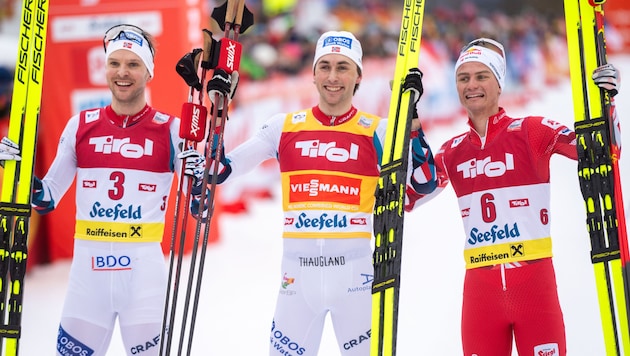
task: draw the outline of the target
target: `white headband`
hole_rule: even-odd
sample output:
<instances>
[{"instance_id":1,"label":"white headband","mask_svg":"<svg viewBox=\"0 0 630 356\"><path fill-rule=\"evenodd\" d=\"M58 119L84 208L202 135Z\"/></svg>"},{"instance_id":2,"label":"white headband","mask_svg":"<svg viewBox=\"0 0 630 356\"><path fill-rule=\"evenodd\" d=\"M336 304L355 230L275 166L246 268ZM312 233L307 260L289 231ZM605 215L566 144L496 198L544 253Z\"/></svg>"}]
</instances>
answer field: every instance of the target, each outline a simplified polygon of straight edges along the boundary
<instances>
[{"instance_id":1,"label":"white headband","mask_svg":"<svg viewBox=\"0 0 630 356\"><path fill-rule=\"evenodd\" d=\"M107 43L106 51L106 61L113 52L121 49L130 51L136 54L143 62L147 68L147 69L152 78L154 74L154 65L153 56L150 45L147 39L142 36L141 34L134 31L126 30Z\"/></svg>"},{"instance_id":2,"label":"white headband","mask_svg":"<svg viewBox=\"0 0 630 356\"><path fill-rule=\"evenodd\" d=\"M469 62L478 62L487 66L495 76L501 88L505 89L506 66L506 62L503 56L492 49L476 45L472 45L461 52L455 66L455 73L462 64ZM499 45L499 48L504 54L503 47Z\"/></svg>"},{"instance_id":3,"label":"white headband","mask_svg":"<svg viewBox=\"0 0 630 356\"><path fill-rule=\"evenodd\" d=\"M313 64L313 70L317 62L322 56L329 54L340 54L345 56L352 60L362 72L362 48L360 43L351 32L343 31L329 31L321 35L317 43Z\"/></svg>"}]
</instances>

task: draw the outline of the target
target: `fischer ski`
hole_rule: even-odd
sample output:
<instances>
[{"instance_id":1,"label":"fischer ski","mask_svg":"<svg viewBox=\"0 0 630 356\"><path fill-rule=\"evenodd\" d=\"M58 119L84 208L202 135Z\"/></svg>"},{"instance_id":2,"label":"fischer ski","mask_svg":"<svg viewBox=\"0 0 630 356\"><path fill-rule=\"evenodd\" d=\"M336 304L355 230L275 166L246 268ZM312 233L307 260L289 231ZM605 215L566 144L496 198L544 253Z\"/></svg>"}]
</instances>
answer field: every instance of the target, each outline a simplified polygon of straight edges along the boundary
<instances>
[{"instance_id":1,"label":"fischer ski","mask_svg":"<svg viewBox=\"0 0 630 356\"><path fill-rule=\"evenodd\" d=\"M46 42L49 0L24 0L21 12L20 31L9 126L8 138L17 143L21 150L21 161L5 161L0 199L0 231L2 238L0 245L0 308L1 313L0 338L4 344L4 355L17 355L21 330L21 325L24 277L26 272L28 231L31 211L31 194L38 122L41 102L44 59Z\"/></svg>"},{"instance_id":2,"label":"fischer ski","mask_svg":"<svg viewBox=\"0 0 630 356\"><path fill-rule=\"evenodd\" d=\"M253 23L253 15L245 5L245 0L227 0L223 5L214 9L212 15L224 33L224 37L217 41L212 38L212 33L204 28L204 49L198 53L202 56L201 64L201 82L189 82L190 76L184 75L182 71L197 71L197 60L192 58L191 68L182 68L178 62L177 70L190 87L189 100L183 106L180 131L180 137L184 138L186 148L196 148L197 143L205 141L206 164L203 177L197 224L194 238L183 310L177 355L191 355L194 332L210 226L214 212L215 196L219 163L230 97L223 97L222 106L218 106L220 97L209 98L212 104L210 126L205 123L207 110L203 103L204 83L207 70L221 69L230 74L239 69L241 50L241 45L238 41L239 34L247 30ZM185 242L185 225L191 200L190 187L191 179L181 179L177 197L175 221L171 246L167 296L165 306L162 336L160 343L160 355L170 355L181 273L181 265ZM179 252L176 269L174 273L174 257L176 253L174 243L177 233L177 224L182 221ZM189 188L184 198L185 204L179 203L184 190L182 185L187 182ZM197 257L201 235L201 227L205 223L199 261ZM218 148L215 157L211 157L213 144ZM194 102L194 90L199 92L198 103ZM213 166L212 180L209 180L210 166ZM182 167L181 178L186 168ZM207 133L212 139L205 139ZM206 207L208 215L203 215ZM185 340L188 341L184 352ZM178 218L181 212L183 219ZM210 130L205 132L208 125Z\"/></svg>"},{"instance_id":3,"label":"fischer ski","mask_svg":"<svg viewBox=\"0 0 630 356\"><path fill-rule=\"evenodd\" d=\"M618 162L620 150L620 143L616 134L616 116L614 100L608 92L597 87L589 77L597 67L607 63L604 30L604 16L603 5L606 0L564 0L573 99L578 157L578 176L586 210L586 223L591 245L591 260L594 270L606 355L630 355L630 334L628 320L630 296L629 268L627 264L630 260Z\"/></svg>"},{"instance_id":4,"label":"fischer ski","mask_svg":"<svg viewBox=\"0 0 630 356\"><path fill-rule=\"evenodd\" d=\"M415 101L411 92L403 92L402 87L406 74L410 69L418 66L424 10L424 0L404 0L400 33L388 118L387 132L384 144L380 175L375 195L374 222L375 248L373 254L374 275L372 294L371 356L394 356L396 352L397 324L400 283L405 195L411 123Z\"/></svg>"}]
</instances>

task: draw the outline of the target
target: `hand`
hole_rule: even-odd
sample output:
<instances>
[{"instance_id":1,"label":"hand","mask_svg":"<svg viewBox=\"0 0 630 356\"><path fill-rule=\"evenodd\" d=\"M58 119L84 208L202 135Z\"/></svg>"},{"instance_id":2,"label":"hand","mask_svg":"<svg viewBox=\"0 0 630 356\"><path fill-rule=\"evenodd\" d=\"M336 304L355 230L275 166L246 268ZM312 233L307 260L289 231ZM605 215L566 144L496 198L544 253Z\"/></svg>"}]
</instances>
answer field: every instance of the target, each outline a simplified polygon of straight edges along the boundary
<instances>
[{"instance_id":1,"label":"hand","mask_svg":"<svg viewBox=\"0 0 630 356\"><path fill-rule=\"evenodd\" d=\"M618 80L619 76L617 69L613 65L609 63L604 65L597 68L593 71L592 78L597 86L605 90L609 93L610 97L614 97L618 92L620 85Z\"/></svg>"},{"instance_id":2,"label":"hand","mask_svg":"<svg viewBox=\"0 0 630 356\"><path fill-rule=\"evenodd\" d=\"M14 142L7 137L3 137L0 143L0 160L2 164L7 160L11 160L20 161L21 159L19 146Z\"/></svg>"},{"instance_id":3,"label":"hand","mask_svg":"<svg viewBox=\"0 0 630 356\"><path fill-rule=\"evenodd\" d=\"M176 66L176 70L179 75L183 78L187 85L196 89L197 90L201 90L202 88L199 77L197 74L197 68L199 60L199 57L203 51L201 48L196 48L191 52L187 53L177 62Z\"/></svg>"},{"instance_id":4,"label":"hand","mask_svg":"<svg viewBox=\"0 0 630 356\"><path fill-rule=\"evenodd\" d=\"M201 153L194 149L189 149L182 152L176 156L181 159L185 160L185 165L184 174L192 178L192 186L191 193L194 195L201 195L201 186L203 182L203 176L205 168L205 157Z\"/></svg>"},{"instance_id":5,"label":"hand","mask_svg":"<svg viewBox=\"0 0 630 356\"><path fill-rule=\"evenodd\" d=\"M423 93L423 86L422 81L423 73L417 68L411 68L407 74L404 81L403 86L403 91L411 90L414 94L414 106L418 102Z\"/></svg>"},{"instance_id":6,"label":"hand","mask_svg":"<svg viewBox=\"0 0 630 356\"><path fill-rule=\"evenodd\" d=\"M210 100L214 100L216 94L219 94L219 100L218 109L223 111L223 98L227 96L228 98L228 106L236 91L239 79L239 75L238 71L234 71L231 75L221 69L215 70L212 78L207 85L207 90Z\"/></svg>"}]
</instances>

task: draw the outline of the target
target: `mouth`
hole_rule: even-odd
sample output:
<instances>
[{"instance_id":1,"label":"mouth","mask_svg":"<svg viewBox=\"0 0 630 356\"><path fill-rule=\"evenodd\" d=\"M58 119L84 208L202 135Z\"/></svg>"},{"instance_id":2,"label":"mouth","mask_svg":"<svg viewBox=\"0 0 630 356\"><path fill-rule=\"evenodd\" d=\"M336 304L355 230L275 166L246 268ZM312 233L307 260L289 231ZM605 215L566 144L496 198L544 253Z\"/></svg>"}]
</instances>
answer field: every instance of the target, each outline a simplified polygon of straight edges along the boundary
<instances>
[{"instance_id":1,"label":"mouth","mask_svg":"<svg viewBox=\"0 0 630 356\"><path fill-rule=\"evenodd\" d=\"M124 87L128 87L132 85L132 83L128 81L118 80L113 82L118 86Z\"/></svg>"},{"instance_id":2,"label":"mouth","mask_svg":"<svg viewBox=\"0 0 630 356\"><path fill-rule=\"evenodd\" d=\"M341 91L343 87L339 86L324 86L327 91L332 92L337 92Z\"/></svg>"},{"instance_id":3,"label":"mouth","mask_svg":"<svg viewBox=\"0 0 630 356\"><path fill-rule=\"evenodd\" d=\"M478 93L474 93L476 94L468 94L464 97L466 97L466 99L471 99L480 98L484 97L484 94Z\"/></svg>"}]
</instances>

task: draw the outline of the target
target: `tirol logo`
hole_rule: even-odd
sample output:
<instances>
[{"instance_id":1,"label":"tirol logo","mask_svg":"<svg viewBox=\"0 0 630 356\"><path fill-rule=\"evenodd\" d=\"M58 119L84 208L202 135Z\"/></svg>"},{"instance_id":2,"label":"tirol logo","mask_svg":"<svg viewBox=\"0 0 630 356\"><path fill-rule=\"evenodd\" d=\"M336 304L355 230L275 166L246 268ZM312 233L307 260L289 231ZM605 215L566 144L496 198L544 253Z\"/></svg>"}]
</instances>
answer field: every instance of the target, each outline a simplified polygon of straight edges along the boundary
<instances>
[{"instance_id":1,"label":"tirol logo","mask_svg":"<svg viewBox=\"0 0 630 356\"><path fill-rule=\"evenodd\" d=\"M557 343L548 343L546 344L538 345L534 347L534 355L537 356L555 356L559 355L559 347Z\"/></svg>"},{"instance_id":2,"label":"tirol logo","mask_svg":"<svg viewBox=\"0 0 630 356\"><path fill-rule=\"evenodd\" d=\"M482 160L472 159L457 165L457 172L462 172L464 178L474 178L480 175L484 175L487 177L498 177L503 175L507 170L514 170L514 160L512 154L506 153L505 156L505 162L499 161L491 161L490 155Z\"/></svg>"},{"instance_id":3,"label":"tirol logo","mask_svg":"<svg viewBox=\"0 0 630 356\"><path fill-rule=\"evenodd\" d=\"M295 143L295 147L301 150L300 154L304 157L316 158L319 157L324 157L332 162L338 162L342 163L351 160L358 160L358 154L359 146L355 144L350 144L350 149L346 149L341 147L337 147L337 142L324 143L319 140L308 140L306 141L299 141Z\"/></svg>"},{"instance_id":4,"label":"tirol logo","mask_svg":"<svg viewBox=\"0 0 630 356\"><path fill-rule=\"evenodd\" d=\"M515 222L511 228L507 222L501 229L498 225L493 225L489 231L481 231L477 228L473 228L470 232L470 237L468 240L469 245L474 245L478 243L487 242L495 243L497 239L498 240L502 240L510 238L515 238L521 235Z\"/></svg>"},{"instance_id":5,"label":"tirol logo","mask_svg":"<svg viewBox=\"0 0 630 356\"><path fill-rule=\"evenodd\" d=\"M301 213L295 226L297 229L306 228L306 229L311 228L317 230L321 230L325 228L344 228L348 226L347 219L345 215L339 216L341 215L337 214L331 216L325 212L318 217L309 218L305 213Z\"/></svg>"},{"instance_id":6,"label":"tirol logo","mask_svg":"<svg viewBox=\"0 0 630 356\"><path fill-rule=\"evenodd\" d=\"M130 138L117 139L110 135L111 136L91 137L89 143L94 146L95 150L94 151L98 153L109 154L117 153L126 158L139 158L145 155L148 156L152 156L153 152L153 141L145 138L144 146L130 142Z\"/></svg>"},{"instance_id":7,"label":"tirol logo","mask_svg":"<svg viewBox=\"0 0 630 356\"><path fill-rule=\"evenodd\" d=\"M124 208L122 204L117 204L112 208L108 208L102 207L100 202L95 202L89 214L89 216L93 218L95 217L108 218L113 221L120 219L125 219L138 220L142 218L141 206L134 207L132 203L128 206Z\"/></svg>"}]
</instances>

